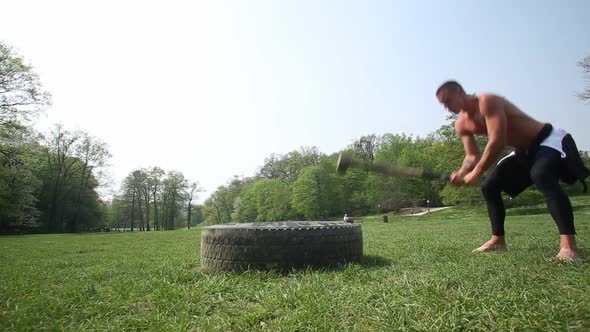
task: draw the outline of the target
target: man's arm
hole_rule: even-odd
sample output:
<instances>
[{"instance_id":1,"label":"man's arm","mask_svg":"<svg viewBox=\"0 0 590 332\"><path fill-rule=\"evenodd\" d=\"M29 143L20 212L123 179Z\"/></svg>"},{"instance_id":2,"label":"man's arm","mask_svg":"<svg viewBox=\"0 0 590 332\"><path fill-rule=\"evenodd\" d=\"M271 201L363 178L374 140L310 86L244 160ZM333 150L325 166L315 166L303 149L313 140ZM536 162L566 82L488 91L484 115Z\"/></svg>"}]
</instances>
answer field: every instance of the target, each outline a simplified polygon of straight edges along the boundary
<instances>
[{"instance_id":1,"label":"man's arm","mask_svg":"<svg viewBox=\"0 0 590 332\"><path fill-rule=\"evenodd\" d=\"M473 179L478 180L483 174L499 156L505 146L507 133L507 120L502 101L497 96L480 96L480 112L484 119L487 127L488 141L481 158L470 173L466 176L465 181L466 184L475 184L473 183L468 183Z\"/></svg>"},{"instance_id":2,"label":"man's arm","mask_svg":"<svg viewBox=\"0 0 590 332\"><path fill-rule=\"evenodd\" d=\"M461 168L457 171L458 175L462 176L472 171L475 167L480 159L480 153L475 141L474 136L465 134L461 137L464 147L465 153L465 157L462 164Z\"/></svg>"},{"instance_id":3,"label":"man's arm","mask_svg":"<svg viewBox=\"0 0 590 332\"><path fill-rule=\"evenodd\" d=\"M464 147L465 155L461 168L456 172L451 175L451 183L457 185L463 184L463 177L474 169L480 159L481 156L473 135L472 133L464 129L463 124L463 120L460 118L455 124L456 131L460 137Z\"/></svg>"}]
</instances>

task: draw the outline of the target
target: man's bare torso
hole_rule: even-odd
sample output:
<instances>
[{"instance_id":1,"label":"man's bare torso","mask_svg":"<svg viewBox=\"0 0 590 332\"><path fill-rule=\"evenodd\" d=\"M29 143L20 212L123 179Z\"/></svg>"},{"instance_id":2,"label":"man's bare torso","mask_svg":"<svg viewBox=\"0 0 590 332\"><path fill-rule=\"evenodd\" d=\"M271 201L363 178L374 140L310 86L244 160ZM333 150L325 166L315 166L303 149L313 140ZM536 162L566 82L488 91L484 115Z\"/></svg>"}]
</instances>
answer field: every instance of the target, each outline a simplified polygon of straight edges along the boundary
<instances>
[{"instance_id":1,"label":"man's bare torso","mask_svg":"<svg viewBox=\"0 0 590 332\"><path fill-rule=\"evenodd\" d=\"M502 97L495 95L486 95L489 97L495 98L499 105L498 110L505 115L506 123L506 145L510 146L517 149L527 149L540 131L544 124L534 119L520 110L509 101ZM463 132L469 133L473 135L487 135L488 133L484 117L480 112L481 105L473 113L461 112L458 121L458 129ZM478 98L478 104L481 104Z\"/></svg>"}]
</instances>

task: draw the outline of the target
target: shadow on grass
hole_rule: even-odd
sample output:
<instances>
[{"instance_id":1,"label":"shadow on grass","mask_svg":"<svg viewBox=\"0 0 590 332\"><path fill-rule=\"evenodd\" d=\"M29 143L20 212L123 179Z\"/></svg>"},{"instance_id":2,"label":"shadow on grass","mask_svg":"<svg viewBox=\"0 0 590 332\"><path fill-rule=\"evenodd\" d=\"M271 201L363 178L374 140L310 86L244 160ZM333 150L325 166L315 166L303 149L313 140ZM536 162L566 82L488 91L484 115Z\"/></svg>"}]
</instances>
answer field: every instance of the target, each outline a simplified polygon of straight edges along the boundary
<instances>
[{"instance_id":1,"label":"shadow on grass","mask_svg":"<svg viewBox=\"0 0 590 332\"><path fill-rule=\"evenodd\" d=\"M354 265L367 269L377 269L393 265L392 261L376 255L363 255L359 262L349 262L329 264L311 265L279 266L246 266L233 270L203 271L199 263L192 267L202 274L227 274L232 275L248 273L261 274L274 274L282 276L289 275L294 273L309 272L336 272L344 270L349 266Z\"/></svg>"},{"instance_id":2,"label":"shadow on grass","mask_svg":"<svg viewBox=\"0 0 590 332\"><path fill-rule=\"evenodd\" d=\"M547 214L549 213L548 208L544 206L542 207L519 208L514 208L506 210L506 216L511 216L532 215ZM573 211L576 212L580 210L582 210L590 206L590 205L580 205L576 206L573 206Z\"/></svg>"},{"instance_id":3,"label":"shadow on grass","mask_svg":"<svg viewBox=\"0 0 590 332\"><path fill-rule=\"evenodd\" d=\"M360 264L358 264L364 268L374 269L372 268L380 268L390 266L392 265L392 261L383 257L375 255L364 255L361 259Z\"/></svg>"},{"instance_id":4,"label":"shadow on grass","mask_svg":"<svg viewBox=\"0 0 590 332\"><path fill-rule=\"evenodd\" d=\"M339 271L345 269L349 265L354 265L359 266L366 269L377 269L390 266L392 265L392 261L383 257L375 255L363 255L359 261L355 262L351 262L320 267L307 267L312 270L333 271Z\"/></svg>"},{"instance_id":5,"label":"shadow on grass","mask_svg":"<svg viewBox=\"0 0 590 332\"><path fill-rule=\"evenodd\" d=\"M377 255L363 255L360 260L356 262L338 263L332 265L322 266L308 266L291 269L288 273L292 272L305 270L310 271L327 271L334 272L344 270L347 266L354 265L359 266L366 269L378 269L383 267L392 266L392 261Z\"/></svg>"}]
</instances>

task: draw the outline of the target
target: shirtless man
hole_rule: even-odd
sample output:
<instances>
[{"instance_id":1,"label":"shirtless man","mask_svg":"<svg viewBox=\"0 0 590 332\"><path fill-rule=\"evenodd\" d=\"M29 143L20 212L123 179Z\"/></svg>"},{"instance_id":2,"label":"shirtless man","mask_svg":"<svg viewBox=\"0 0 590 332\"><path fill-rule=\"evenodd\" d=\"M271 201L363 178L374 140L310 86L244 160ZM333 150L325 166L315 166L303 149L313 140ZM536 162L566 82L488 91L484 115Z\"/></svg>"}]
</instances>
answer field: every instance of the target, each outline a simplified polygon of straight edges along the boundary
<instances>
[{"instance_id":1,"label":"shirtless man","mask_svg":"<svg viewBox=\"0 0 590 332\"><path fill-rule=\"evenodd\" d=\"M451 112L459 115L454 128L464 144L465 158L460 169L452 174L450 182L454 185L478 185L484 173L495 163L503 149L508 145L516 151L500 161L490 174L486 178L482 186L482 193L486 202L492 228L492 238L472 252L483 252L494 250L506 250L504 231L505 210L501 194L502 190L514 197L534 183L545 196L548 208L558 227L560 234L560 250L556 257L561 260L579 260L576 242L572 207L568 197L559 184L559 179L564 169L562 159L566 157L561 145L565 136L572 137L561 129L553 129L551 125L539 122L523 112L505 98L491 94L484 94L480 96L467 96L461 86L455 81L448 81L441 85L436 93L438 100ZM473 135L487 135L490 139L481 155ZM588 174L587 168L577 179L583 180Z\"/></svg>"}]
</instances>

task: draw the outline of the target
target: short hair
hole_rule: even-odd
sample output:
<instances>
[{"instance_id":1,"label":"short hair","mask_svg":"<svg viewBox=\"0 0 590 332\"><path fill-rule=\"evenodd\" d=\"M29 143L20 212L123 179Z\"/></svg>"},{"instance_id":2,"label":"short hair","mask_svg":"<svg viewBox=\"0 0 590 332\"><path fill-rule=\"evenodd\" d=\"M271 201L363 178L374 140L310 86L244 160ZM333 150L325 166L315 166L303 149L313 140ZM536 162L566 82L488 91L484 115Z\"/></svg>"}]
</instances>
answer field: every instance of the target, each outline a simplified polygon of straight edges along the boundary
<instances>
[{"instance_id":1,"label":"short hair","mask_svg":"<svg viewBox=\"0 0 590 332\"><path fill-rule=\"evenodd\" d=\"M452 80L450 80L445 82L437 89L435 96L436 94L437 96L443 90L447 89L453 92L457 91L459 89L462 91L464 91L463 87L456 81Z\"/></svg>"}]
</instances>

